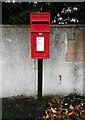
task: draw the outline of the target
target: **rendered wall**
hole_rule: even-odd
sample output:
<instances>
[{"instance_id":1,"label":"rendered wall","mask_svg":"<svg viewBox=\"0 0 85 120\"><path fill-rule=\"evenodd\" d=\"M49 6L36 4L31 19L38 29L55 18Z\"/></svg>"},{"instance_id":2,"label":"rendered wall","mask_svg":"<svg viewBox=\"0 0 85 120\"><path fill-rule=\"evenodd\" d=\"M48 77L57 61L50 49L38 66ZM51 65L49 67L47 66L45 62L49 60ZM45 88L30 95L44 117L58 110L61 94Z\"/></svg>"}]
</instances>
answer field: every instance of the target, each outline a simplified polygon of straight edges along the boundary
<instances>
[{"instance_id":1,"label":"rendered wall","mask_svg":"<svg viewBox=\"0 0 85 120\"><path fill-rule=\"evenodd\" d=\"M55 26L51 26L50 45L50 59L47 59L43 60L43 95L51 95L60 94L66 95L70 93L74 93L83 94L83 53L82 48L83 48L82 44L83 40L79 40L83 37L78 37L83 32L83 28L74 26L70 27ZM30 30L29 26L9 26L5 25L7 26L0 26L0 31L1 29L2 33L0 33L0 46L2 46L0 50L0 91L2 87L2 94L1 96L1 91L0 93L0 97L7 97L21 95L32 96L36 96L37 94L37 60L31 59L30 48ZM79 41L79 44L76 46L80 46L79 47L75 53L75 50L71 53L69 53L69 48L73 48L71 46L72 40L74 41ZM81 52L80 57L74 57L77 53L77 56L79 56L80 50ZM68 57L71 55L69 54L73 55L72 57ZM74 47L76 42L73 45Z\"/></svg>"},{"instance_id":2,"label":"rendered wall","mask_svg":"<svg viewBox=\"0 0 85 120\"><path fill-rule=\"evenodd\" d=\"M43 93L46 94L61 94L66 95L70 93L84 94L83 93L83 34L81 33L85 32L81 29L83 28L75 27L66 27L68 28L57 27L53 28L52 26L51 31L51 56L49 60L45 60L44 63L44 89ZM71 42L74 42L72 45ZM73 48L73 52L72 50Z\"/></svg>"}]
</instances>

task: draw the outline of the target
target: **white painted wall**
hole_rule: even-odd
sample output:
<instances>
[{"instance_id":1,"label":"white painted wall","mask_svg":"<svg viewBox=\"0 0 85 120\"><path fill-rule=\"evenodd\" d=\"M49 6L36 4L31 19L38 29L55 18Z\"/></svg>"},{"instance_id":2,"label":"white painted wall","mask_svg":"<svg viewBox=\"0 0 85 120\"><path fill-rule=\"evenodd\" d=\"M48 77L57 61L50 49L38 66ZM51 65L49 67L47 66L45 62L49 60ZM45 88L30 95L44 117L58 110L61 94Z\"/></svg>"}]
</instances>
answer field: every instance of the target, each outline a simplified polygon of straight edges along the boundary
<instances>
[{"instance_id":1,"label":"white painted wall","mask_svg":"<svg viewBox=\"0 0 85 120\"><path fill-rule=\"evenodd\" d=\"M66 95L72 93L83 94L83 62L79 61L81 62L66 62L65 59L67 51L67 38L69 39L73 39L73 35L72 35L75 31L75 34L79 34L77 33L80 32L79 28L65 28L67 29L63 28L59 28L61 27L57 28L57 27L55 28L52 27L51 30L51 54L50 54L51 56L49 60L44 60L44 80L43 87L44 85L43 94L46 95L50 95L48 94L54 95L52 94ZM59 75L63 76L62 77L61 84L60 81Z\"/></svg>"},{"instance_id":2,"label":"white painted wall","mask_svg":"<svg viewBox=\"0 0 85 120\"><path fill-rule=\"evenodd\" d=\"M31 59L30 54L30 45L29 38L29 28L27 26L23 27L13 26L15 27L12 26L8 27L2 27L2 34L3 48L2 53L3 59L2 67L3 65L2 74L2 92L3 90L2 95L4 97L20 95L22 94L23 95L33 96L36 95L36 74L37 70L36 65L37 67L36 59L35 61Z\"/></svg>"},{"instance_id":3,"label":"white painted wall","mask_svg":"<svg viewBox=\"0 0 85 120\"><path fill-rule=\"evenodd\" d=\"M7 97L21 95L32 96L36 96L37 94L37 60L35 60L31 59L30 48L30 36L29 27L27 26L1 26L0 29L2 29L2 39L2 44L0 43L2 46L1 52L2 49L2 53L0 52L0 97ZM75 92L79 94L83 94L83 62L67 62L65 61L65 57L67 50L67 33L75 29L71 28L51 27L51 33L50 40L51 38L50 48L51 50L50 55L51 55L49 60L47 59L44 60L43 68L44 68L43 88L43 95L63 94L66 95L70 93L74 93ZM60 83L59 75L63 76L62 77L61 84ZM1 91L1 86L2 87L2 93ZM78 31L77 28L76 31ZM2 73L2 78L1 76ZM2 80L2 85L1 83ZM0 40L1 41L1 37Z\"/></svg>"}]
</instances>

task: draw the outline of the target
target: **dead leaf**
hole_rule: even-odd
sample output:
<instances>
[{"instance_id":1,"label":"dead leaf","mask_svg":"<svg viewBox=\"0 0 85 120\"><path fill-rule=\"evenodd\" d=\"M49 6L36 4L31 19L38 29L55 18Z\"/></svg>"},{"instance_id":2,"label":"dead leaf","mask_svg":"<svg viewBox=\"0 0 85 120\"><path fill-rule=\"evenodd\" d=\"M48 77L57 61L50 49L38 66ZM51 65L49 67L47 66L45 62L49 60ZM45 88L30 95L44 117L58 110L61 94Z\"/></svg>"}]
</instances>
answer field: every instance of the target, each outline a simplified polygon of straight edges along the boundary
<instances>
[{"instance_id":1,"label":"dead leaf","mask_svg":"<svg viewBox=\"0 0 85 120\"><path fill-rule=\"evenodd\" d=\"M71 104L69 108L72 110L74 110L73 104L72 106Z\"/></svg>"},{"instance_id":2,"label":"dead leaf","mask_svg":"<svg viewBox=\"0 0 85 120\"><path fill-rule=\"evenodd\" d=\"M51 118L50 117L50 115L48 110L45 110L45 115L46 113L45 119Z\"/></svg>"},{"instance_id":3,"label":"dead leaf","mask_svg":"<svg viewBox=\"0 0 85 120\"><path fill-rule=\"evenodd\" d=\"M48 104L51 108L52 104L52 103L48 102Z\"/></svg>"},{"instance_id":4,"label":"dead leaf","mask_svg":"<svg viewBox=\"0 0 85 120\"><path fill-rule=\"evenodd\" d=\"M74 112L70 112L66 115L69 116L74 114Z\"/></svg>"},{"instance_id":5,"label":"dead leaf","mask_svg":"<svg viewBox=\"0 0 85 120\"><path fill-rule=\"evenodd\" d=\"M53 114L57 114L57 111L51 107L50 109Z\"/></svg>"}]
</instances>

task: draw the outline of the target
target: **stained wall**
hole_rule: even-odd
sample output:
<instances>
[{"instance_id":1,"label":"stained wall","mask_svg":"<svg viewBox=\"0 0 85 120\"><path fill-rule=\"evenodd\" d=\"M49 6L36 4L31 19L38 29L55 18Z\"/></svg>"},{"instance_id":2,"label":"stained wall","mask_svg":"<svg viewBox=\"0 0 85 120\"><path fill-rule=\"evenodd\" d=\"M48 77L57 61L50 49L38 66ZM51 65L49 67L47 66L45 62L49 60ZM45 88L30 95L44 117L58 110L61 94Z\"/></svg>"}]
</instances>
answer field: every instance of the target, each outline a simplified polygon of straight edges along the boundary
<instances>
[{"instance_id":1,"label":"stained wall","mask_svg":"<svg viewBox=\"0 0 85 120\"><path fill-rule=\"evenodd\" d=\"M62 95L66 95L72 93L83 94L83 35L84 31L82 26L64 26L60 25L62 26L51 26L50 43L50 59L44 59L43 62L43 95L53 95L57 94ZM0 91L3 90L0 93L0 97L7 97L20 95L33 96L37 96L37 86L38 82L37 73L37 59L31 59L30 44L30 27L25 25L23 26L18 26L20 25L15 26L3 25L4 26L0 26L1 33L0 34L1 38L0 39Z\"/></svg>"}]
</instances>

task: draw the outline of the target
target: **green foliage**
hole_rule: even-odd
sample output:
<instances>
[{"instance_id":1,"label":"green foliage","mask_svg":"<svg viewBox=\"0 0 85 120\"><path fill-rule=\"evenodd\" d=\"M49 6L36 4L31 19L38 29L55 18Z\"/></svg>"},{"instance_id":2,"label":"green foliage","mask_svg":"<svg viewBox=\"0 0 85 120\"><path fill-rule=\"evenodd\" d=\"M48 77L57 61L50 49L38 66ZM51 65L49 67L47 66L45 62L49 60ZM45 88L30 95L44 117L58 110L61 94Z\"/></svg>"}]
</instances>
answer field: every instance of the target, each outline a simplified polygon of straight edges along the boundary
<instances>
[{"instance_id":1,"label":"green foliage","mask_svg":"<svg viewBox=\"0 0 85 120\"><path fill-rule=\"evenodd\" d=\"M84 4L82 3L74 3L66 2L68 3L60 2L36 2L38 3L34 2L35 3L31 2L24 2L20 3L16 2L17 3L7 3L3 2L2 5L2 20L3 24L30 24L30 12L50 12L51 16L51 20L50 18L51 23L60 24L65 24L72 23L71 20L73 18L75 18L75 22L76 24L78 20L79 22L77 23L83 23L85 19L84 12ZM75 7L79 9L77 11L73 10L74 6ZM65 12L69 9L69 7L72 12ZM62 10L64 10L64 13L62 13Z\"/></svg>"}]
</instances>

